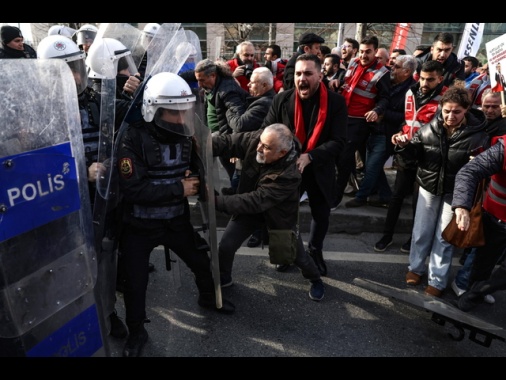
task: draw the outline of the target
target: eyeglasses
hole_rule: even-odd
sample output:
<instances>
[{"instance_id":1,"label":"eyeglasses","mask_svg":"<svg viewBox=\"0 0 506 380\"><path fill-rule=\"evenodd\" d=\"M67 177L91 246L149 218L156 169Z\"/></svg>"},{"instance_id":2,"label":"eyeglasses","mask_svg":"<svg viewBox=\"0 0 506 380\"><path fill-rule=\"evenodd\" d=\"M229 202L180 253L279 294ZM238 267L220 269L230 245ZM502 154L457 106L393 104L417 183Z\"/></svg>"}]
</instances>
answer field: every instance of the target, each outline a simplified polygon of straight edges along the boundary
<instances>
[{"instance_id":1,"label":"eyeglasses","mask_svg":"<svg viewBox=\"0 0 506 380\"><path fill-rule=\"evenodd\" d=\"M396 64L397 65L393 65L392 67L397 69L401 69L403 67L401 66L400 66Z\"/></svg>"},{"instance_id":2,"label":"eyeglasses","mask_svg":"<svg viewBox=\"0 0 506 380\"><path fill-rule=\"evenodd\" d=\"M251 57L249 56L254 57L254 54L241 54L246 57Z\"/></svg>"},{"instance_id":3,"label":"eyeglasses","mask_svg":"<svg viewBox=\"0 0 506 380\"><path fill-rule=\"evenodd\" d=\"M345 49L352 48L354 47L351 45L342 45L341 48Z\"/></svg>"}]
</instances>

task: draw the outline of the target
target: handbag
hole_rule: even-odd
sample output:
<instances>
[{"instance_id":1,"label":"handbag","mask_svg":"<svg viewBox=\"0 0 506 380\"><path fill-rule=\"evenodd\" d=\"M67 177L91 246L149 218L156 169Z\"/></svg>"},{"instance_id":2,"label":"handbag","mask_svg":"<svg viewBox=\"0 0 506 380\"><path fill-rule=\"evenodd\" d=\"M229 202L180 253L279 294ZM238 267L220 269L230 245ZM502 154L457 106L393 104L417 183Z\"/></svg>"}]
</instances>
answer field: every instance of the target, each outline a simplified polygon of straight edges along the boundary
<instances>
[{"instance_id":1,"label":"handbag","mask_svg":"<svg viewBox=\"0 0 506 380\"><path fill-rule=\"evenodd\" d=\"M297 253L299 230L299 210L297 210L297 223L295 231L291 229L268 229L269 239L269 250L268 252L271 264L284 265L290 265L294 263Z\"/></svg>"},{"instance_id":2,"label":"handbag","mask_svg":"<svg viewBox=\"0 0 506 380\"><path fill-rule=\"evenodd\" d=\"M442 233L443 239L458 248L480 247L485 245L482 217L482 203L485 184L485 180L482 180L478 185L474 200L473 206L470 212L470 225L468 231L461 231L458 227L456 220L456 214L454 213L451 220Z\"/></svg>"}]
</instances>

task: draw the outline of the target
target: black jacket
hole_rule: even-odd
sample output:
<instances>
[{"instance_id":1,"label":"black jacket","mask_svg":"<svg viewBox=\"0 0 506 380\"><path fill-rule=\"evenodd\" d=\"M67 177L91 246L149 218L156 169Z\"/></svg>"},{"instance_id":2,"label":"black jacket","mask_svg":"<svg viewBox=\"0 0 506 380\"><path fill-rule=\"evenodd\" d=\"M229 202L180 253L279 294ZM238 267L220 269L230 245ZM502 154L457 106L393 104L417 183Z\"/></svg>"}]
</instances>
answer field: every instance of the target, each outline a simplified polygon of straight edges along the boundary
<instances>
[{"instance_id":1,"label":"black jacket","mask_svg":"<svg viewBox=\"0 0 506 380\"><path fill-rule=\"evenodd\" d=\"M452 52L443 65L444 69L443 74L444 78L443 82L445 86L449 86L453 84L455 79L465 80L465 65L464 61L460 60L455 53ZM420 73L422 64L427 61L432 60L432 54L429 50L429 52L423 55L416 57L418 62L417 72L418 76Z\"/></svg>"},{"instance_id":2,"label":"black jacket","mask_svg":"<svg viewBox=\"0 0 506 380\"><path fill-rule=\"evenodd\" d=\"M299 198L299 188L301 181L301 175L296 166L296 161L299 155L299 147L296 139L294 139L292 150L276 162L269 164L259 164L256 160L256 151L262 130L257 131L213 136L213 156L219 156L225 154L240 158L242 162L242 168L241 177L236 194L228 196L216 196L215 206L217 210L233 215L250 214L258 214L260 220L264 220L268 228L277 229L287 229L294 228L297 222Z\"/></svg>"},{"instance_id":3,"label":"black jacket","mask_svg":"<svg viewBox=\"0 0 506 380\"><path fill-rule=\"evenodd\" d=\"M15 49L13 49L1 43L0 48L0 59L4 59L27 58L32 58L36 59L37 57L36 51L29 45L25 44L24 45L24 50L22 51Z\"/></svg>"},{"instance_id":4,"label":"black jacket","mask_svg":"<svg viewBox=\"0 0 506 380\"><path fill-rule=\"evenodd\" d=\"M466 122L458 128L451 137L447 137L447 133L443 125L442 115L440 109L431 122L424 125L417 131L408 145L402 149L396 147L396 151L402 155L418 160L417 183L427 191L435 195L441 195L449 193L453 193L456 174L469 160L472 151L480 146L486 149L489 145L489 137L485 130L486 120L483 112L471 108L466 115Z\"/></svg>"},{"instance_id":5,"label":"black jacket","mask_svg":"<svg viewBox=\"0 0 506 380\"><path fill-rule=\"evenodd\" d=\"M236 114L230 114L229 116L228 123L233 132L244 132L258 130L261 126L276 94L273 89L271 89L262 95L256 97L250 96L246 98L247 109L244 113Z\"/></svg>"},{"instance_id":6,"label":"black jacket","mask_svg":"<svg viewBox=\"0 0 506 380\"><path fill-rule=\"evenodd\" d=\"M347 139L347 122L348 118L346 104L343 96L332 91L328 91L328 110L325 124L315 148L311 151L312 161L305 170L314 170L314 174L319 186L329 205L332 204L334 197L334 188L336 171L335 162L336 156L344 149ZM294 117L295 109L295 89L291 89L277 94L262 125L263 128L274 123L282 123L287 126L295 133ZM308 139L310 137L316 123L317 115L315 111L311 118L310 124L306 126ZM319 91L317 91L314 96L319 98Z\"/></svg>"}]
</instances>

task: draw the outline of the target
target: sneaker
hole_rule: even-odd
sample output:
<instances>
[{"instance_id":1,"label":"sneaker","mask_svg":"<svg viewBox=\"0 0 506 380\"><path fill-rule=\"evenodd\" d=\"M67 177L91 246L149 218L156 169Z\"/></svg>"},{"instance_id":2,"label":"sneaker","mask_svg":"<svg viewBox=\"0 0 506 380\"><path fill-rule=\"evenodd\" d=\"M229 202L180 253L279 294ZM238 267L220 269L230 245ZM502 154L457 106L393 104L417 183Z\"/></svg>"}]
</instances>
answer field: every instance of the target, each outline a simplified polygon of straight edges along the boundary
<instances>
[{"instance_id":1,"label":"sneaker","mask_svg":"<svg viewBox=\"0 0 506 380\"><path fill-rule=\"evenodd\" d=\"M345 203L345 207L348 208L360 207L365 205L367 204L367 200L363 200L359 198L356 197L352 199Z\"/></svg>"},{"instance_id":2,"label":"sneaker","mask_svg":"<svg viewBox=\"0 0 506 380\"><path fill-rule=\"evenodd\" d=\"M378 252L384 252L388 246L389 247L393 242L392 237L388 235L383 235L383 236L374 246L374 250Z\"/></svg>"},{"instance_id":3,"label":"sneaker","mask_svg":"<svg viewBox=\"0 0 506 380\"><path fill-rule=\"evenodd\" d=\"M121 319L117 316L117 313L115 309L112 314L111 312L109 317L111 326L109 334L113 337L118 339L122 339L127 337L128 333L128 331L125 325Z\"/></svg>"},{"instance_id":4,"label":"sneaker","mask_svg":"<svg viewBox=\"0 0 506 380\"><path fill-rule=\"evenodd\" d=\"M489 304L493 304L495 303L495 299L492 295L488 294L484 296L484 302Z\"/></svg>"},{"instance_id":5,"label":"sneaker","mask_svg":"<svg viewBox=\"0 0 506 380\"><path fill-rule=\"evenodd\" d=\"M411 241L411 237L401 246L400 251L404 253L409 253L410 251Z\"/></svg>"},{"instance_id":6,"label":"sneaker","mask_svg":"<svg viewBox=\"0 0 506 380\"><path fill-rule=\"evenodd\" d=\"M313 281L311 281L312 285L309 291L309 295L310 299L316 301L320 301L324 298L325 288L325 287L321 279Z\"/></svg>"},{"instance_id":7,"label":"sneaker","mask_svg":"<svg viewBox=\"0 0 506 380\"><path fill-rule=\"evenodd\" d=\"M458 287L458 286L454 280L451 285L452 290L454 291L458 298L459 297L467 291Z\"/></svg>"},{"instance_id":8,"label":"sneaker","mask_svg":"<svg viewBox=\"0 0 506 380\"><path fill-rule=\"evenodd\" d=\"M425 289L425 294L428 295L440 298L442 295L442 290L436 288L432 286L428 285Z\"/></svg>"},{"instance_id":9,"label":"sneaker","mask_svg":"<svg viewBox=\"0 0 506 380\"><path fill-rule=\"evenodd\" d=\"M220 284L221 288L224 288L229 287L233 285L233 281L231 276L229 275L221 275L220 278Z\"/></svg>"}]
</instances>

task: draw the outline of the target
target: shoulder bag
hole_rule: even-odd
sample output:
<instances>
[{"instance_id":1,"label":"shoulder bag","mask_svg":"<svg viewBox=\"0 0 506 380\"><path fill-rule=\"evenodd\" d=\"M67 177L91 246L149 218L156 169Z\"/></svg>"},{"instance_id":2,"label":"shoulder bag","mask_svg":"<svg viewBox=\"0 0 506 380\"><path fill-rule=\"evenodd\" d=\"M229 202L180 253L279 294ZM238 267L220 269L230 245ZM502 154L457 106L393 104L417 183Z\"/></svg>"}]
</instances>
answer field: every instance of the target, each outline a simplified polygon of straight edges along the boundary
<instances>
[{"instance_id":1,"label":"shoulder bag","mask_svg":"<svg viewBox=\"0 0 506 380\"><path fill-rule=\"evenodd\" d=\"M470 212L470 228L466 231L459 230L456 220L456 214L454 213L450 222L442 233L443 239L455 246L459 248L464 248L484 246L485 242L482 219L482 203L485 184L485 178L478 185L474 200L473 206Z\"/></svg>"},{"instance_id":2,"label":"shoulder bag","mask_svg":"<svg viewBox=\"0 0 506 380\"><path fill-rule=\"evenodd\" d=\"M297 253L299 230L299 207L297 210L297 222L295 231L291 229L268 229L269 239L269 253L270 263L280 265L290 265L294 263Z\"/></svg>"}]
</instances>

